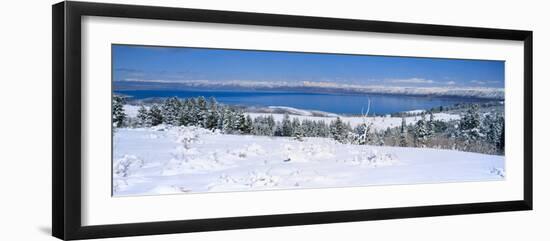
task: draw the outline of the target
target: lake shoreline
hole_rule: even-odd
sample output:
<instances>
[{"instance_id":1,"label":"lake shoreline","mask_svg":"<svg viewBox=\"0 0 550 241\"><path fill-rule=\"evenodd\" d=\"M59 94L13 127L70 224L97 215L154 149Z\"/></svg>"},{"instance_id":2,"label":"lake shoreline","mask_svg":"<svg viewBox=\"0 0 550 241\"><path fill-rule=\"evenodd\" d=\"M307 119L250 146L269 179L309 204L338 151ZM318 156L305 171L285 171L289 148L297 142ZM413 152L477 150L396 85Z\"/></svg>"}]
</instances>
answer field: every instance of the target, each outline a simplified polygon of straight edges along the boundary
<instances>
[{"instance_id":1,"label":"lake shoreline","mask_svg":"<svg viewBox=\"0 0 550 241\"><path fill-rule=\"evenodd\" d=\"M477 98L430 96L421 96L397 94L359 94L313 93L291 92L241 91L224 91L198 90L188 91L172 90L168 91L148 90L115 90L115 95L124 95L127 99L128 103L136 105L160 103L170 97L176 97L182 99L203 96L207 99L213 97L220 103L225 105L234 106L243 109L256 109L262 112L270 107L277 106L324 113L331 113L341 115L361 115L363 111L366 111L368 103L371 102L370 115L390 115L399 113L403 113L414 110L429 110L435 108L451 107L460 104L469 104L476 103L480 104L498 102L501 100Z\"/></svg>"}]
</instances>

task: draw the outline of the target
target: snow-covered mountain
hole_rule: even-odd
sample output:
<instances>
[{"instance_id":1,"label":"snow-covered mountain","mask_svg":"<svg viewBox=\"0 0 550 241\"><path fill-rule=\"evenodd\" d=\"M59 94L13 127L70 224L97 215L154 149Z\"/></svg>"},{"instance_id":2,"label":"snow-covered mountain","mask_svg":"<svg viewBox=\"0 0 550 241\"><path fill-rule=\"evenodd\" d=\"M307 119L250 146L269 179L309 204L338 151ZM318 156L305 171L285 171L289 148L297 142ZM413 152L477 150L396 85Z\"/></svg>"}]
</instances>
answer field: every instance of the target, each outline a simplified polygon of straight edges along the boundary
<instances>
[{"instance_id":1,"label":"snow-covered mountain","mask_svg":"<svg viewBox=\"0 0 550 241\"><path fill-rule=\"evenodd\" d=\"M146 89L204 88L217 89L243 89L266 90L292 90L313 92L328 93L338 92L339 93L359 93L382 94L416 95L431 96L468 97L494 99L504 99L504 88L478 87L456 86L415 87L405 86L369 85L308 81L297 82L277 81L250 81L236 80L222 81L200 80L171 81L161 80L125 80L125 81L115 81L115 88L121 90Z\"/></svg>"}]
</instances>

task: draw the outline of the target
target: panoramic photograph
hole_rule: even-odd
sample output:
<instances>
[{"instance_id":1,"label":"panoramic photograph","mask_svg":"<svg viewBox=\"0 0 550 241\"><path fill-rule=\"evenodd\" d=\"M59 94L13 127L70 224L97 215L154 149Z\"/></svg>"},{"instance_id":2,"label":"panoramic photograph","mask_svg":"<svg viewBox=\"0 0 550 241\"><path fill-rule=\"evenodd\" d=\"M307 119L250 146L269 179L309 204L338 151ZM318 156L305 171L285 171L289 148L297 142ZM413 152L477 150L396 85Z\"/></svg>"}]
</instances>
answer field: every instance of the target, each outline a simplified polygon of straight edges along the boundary
<instances>
[{"instance_id":1,"label":"panoramic photograph","mask_svg":"<svg viewBox=\"0 0 550 241\"><path fill-rule=\"evenodd\" d=\"M459 182L497 181L505 179L505 140L504 95L505 61L298 52L128 45L113 44L112 54L112 196L123 196L301 189L308 188L333 188Z\"/></svg>"}]
</instances>

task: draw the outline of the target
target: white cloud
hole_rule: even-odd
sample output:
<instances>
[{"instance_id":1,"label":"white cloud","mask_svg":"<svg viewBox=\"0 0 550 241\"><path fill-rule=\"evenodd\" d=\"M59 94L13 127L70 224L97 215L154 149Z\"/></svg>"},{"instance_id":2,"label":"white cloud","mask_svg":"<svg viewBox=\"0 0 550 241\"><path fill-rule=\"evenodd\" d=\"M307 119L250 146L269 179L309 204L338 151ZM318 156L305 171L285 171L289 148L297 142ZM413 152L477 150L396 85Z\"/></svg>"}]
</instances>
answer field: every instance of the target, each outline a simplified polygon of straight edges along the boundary
<instances>
[{"instance_id":1,"label":"white cloud","mask_svg":"<svg viewBox=\"0 0 550 241\"><path fill-rule=\"evenodd\" d=\"M408 79L397 79L389 80L389 82L394 83L411 84L430 84L435 82L433 80L429 80L421 78L410 78Z\"/></svg>"},{"instance_id":2,"label":"white cloud","mask_svg":"<svg viewBox=\"0 0 550 241\"><path fill-rule=\"evenodd\" d=\"M450 85L454 85L457 83L454 81L449 81L444 84Z\"/></svg>"},{"instance_id":3,"label":"white cloud","mask_svg":"<svg viewBox=\"0 0 550 241\"><path fill-rule=\"evenodd\" d=\"M468 81L473 84L484 85L491 84L495 84L499 83L498 81L494 81L480 80L470 80L472 81Z\"/></svg>"}]
</instances>

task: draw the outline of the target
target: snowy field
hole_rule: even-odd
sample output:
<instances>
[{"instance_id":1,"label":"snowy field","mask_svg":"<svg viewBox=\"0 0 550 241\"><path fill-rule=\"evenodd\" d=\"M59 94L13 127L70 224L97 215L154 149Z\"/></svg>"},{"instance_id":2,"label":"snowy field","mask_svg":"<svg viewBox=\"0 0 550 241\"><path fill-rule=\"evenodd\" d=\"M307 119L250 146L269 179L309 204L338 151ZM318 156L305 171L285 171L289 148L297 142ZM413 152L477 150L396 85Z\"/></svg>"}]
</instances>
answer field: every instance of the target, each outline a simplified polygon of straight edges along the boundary
<instances>
[{"instance_id":1,"label":"snowy field","mask_svg":"<svg viewBox=\"0 0 550 241\"><path fill-rule=\"evenodd\" d=\"M115 129L113 140L113 192L115 196L238 191L302 188L318 188L378 185L500 180L504 178L504 157L473 153L445 150L341 144L329 138L306 138L301 142L288 137L277 137L230 135L215 133L205 129L193 127L174 127L159 126L150 128L125 128Z\"/></svg>"}]
</instances>

